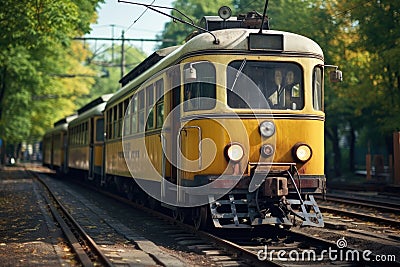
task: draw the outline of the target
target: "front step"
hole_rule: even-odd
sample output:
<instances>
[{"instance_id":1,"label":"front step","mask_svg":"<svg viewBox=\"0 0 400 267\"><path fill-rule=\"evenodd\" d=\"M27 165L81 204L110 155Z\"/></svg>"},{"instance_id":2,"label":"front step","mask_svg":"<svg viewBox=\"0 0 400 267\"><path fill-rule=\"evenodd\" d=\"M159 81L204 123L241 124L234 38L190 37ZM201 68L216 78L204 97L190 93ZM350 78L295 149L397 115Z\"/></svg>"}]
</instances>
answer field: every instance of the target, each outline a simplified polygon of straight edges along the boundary
<instances>
[{"instance_id":1,"label":"front step","mask_svg":"<svg viewBox=\"0 0 400 267\"><path fill-rule=\"evenodd\" d=\"M293 226L292 222L289 218L289 213L287 217L283 216L275 217L274 216L268 217L262 217L253 203L250 205L251 199L235 199L235 194L228 194L229 199L222 199L215 201L211 195L210 198L210 204L211 217L215 227L218 228L248 228L253 226L266 225L274 225ZM293 205L298 206L300 210L296 211L292 210L291 213L299 218L303 221L301 225L302 226L324 227L324 222L321 213L313 196L309 194L309 200L287 199L287 201L293 208ZM247 212L238 212L239 205L242 206L239 210L243 210L244 205L246 208Z\"/></svg>"},{"instance_id":2,"label":"front step","mask_svg":"<svg viewBox=\"0 0 400 267\"><path fill-rule=\"evenodd\" d=\"M303 226L324 227L324 223L322 215L316 202L313 196L314 195L309 195L309 200L303 200L303 201L296 199L290 199L286 200L292 205L300 205L302 211L297 212L292 210L292 211L297 217L302 218L303 221L301 226Z\"/></svg>"}]
</instances>

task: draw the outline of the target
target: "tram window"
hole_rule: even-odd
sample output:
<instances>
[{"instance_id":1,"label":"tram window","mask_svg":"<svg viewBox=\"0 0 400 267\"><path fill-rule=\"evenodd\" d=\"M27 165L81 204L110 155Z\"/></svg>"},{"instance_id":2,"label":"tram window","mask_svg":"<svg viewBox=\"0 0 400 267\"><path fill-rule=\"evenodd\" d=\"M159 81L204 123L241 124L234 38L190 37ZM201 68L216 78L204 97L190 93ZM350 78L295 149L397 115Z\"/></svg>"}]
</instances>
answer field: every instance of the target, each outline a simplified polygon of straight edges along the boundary
<instances>
[{"instance_id":1,"label":"tram window","mask_svg":"<svg viewBox=\"0 0 400 267\"><path fill-rule=\"evenodd\" d=\"M164 81L165 80L161 79L156 82L156 128L162 128L162 127L164 120Z\"/></svg>"},{"instance_id":2,"label":"tram window","mask_svg":"<svg viewBox=\"0 0 400 267\"><path fill-rule=\"evenodd\" d=\"M84 125L82 122L79 126L79 144L84 144Z\"/></svg>"},{"instance_id":3,"label":"tram window","mask_svg":"<svg viewBox=\"0 0 400 267\"><path fill-rule=\"evenodd\" d=\"M85 124L81 123L79 129L79 144L84 144L84 125Z\"/></svg>"},{"instance_id":4,"label":"tram window","mask_svg":"<svg viewBox=\"0 0 400 267\"><path fill-rule=\"evenodd\" d=\"M154 127L154 87L155 86L151 85L146 88L146 114L147 116L146 129L153 129Z\"/></svg>"},{"instance_id":5,"label":"tram window","mask_svg":"<svg viewBox=\"0 0 400 267\"><path fill-rule=\"evenodd\" d=\"M79 124L78 129L78 144L82 144L82 129L83 125L81 124Z\"/></svg>"},{"instance_id":6,"label":"tram window","mask_svg":"<svg viewBox=\"0 0 400 267\"><path fill-rule=\"evenodd\" d=\"M123 114L124 116L123 111L124 111L123 107L123 103L121 103L123 102L119 103L118 108L118 137L121 137L122 135L122 128Z\"/></svg>"},{"instance_id":7,"label":"tram window","mask_svg":"<svg viewBox=\"0 0 400 267\"><path fill-rule=\"evenodd\" d=\"M316 110L323 110L322 95L323 76L323 72L321 67L317 66L318 67L315 67L313 75L313 108Z\"/></svg>"},{"instance_id":8,"label":"tram window","mask_svg":"<svg viewBox=\"0 0 400 267\"><path fill-rule=\"evenodd\" d=\"M232 108L253 109L281 109L300 110L304 105L303 71L299 65L291 62L276 62L254 61L248 61L246 59L231 62L228 66L227 73L227 98L228 106Z\"/></svg>"},{"instance_id":9,"label":"tram window","mask_svg":"<svg viewBox=\"0 0 400 267\"><path fill-rule=\"evenodd\" d=\"M86 135L86 131L87 133L85 126L86 128L86 123L84 122L80 125L82 125L81 130L81 142L82 146L84 144L86 144L86 139L87 141Z\"/></svg>"},{"instance_id":10,"label":"tram window","mask_svg":"<svg viewBox=\"0 0 400 267\"><path fill-rule=\"evenodd\" d=\"M201 110L206 110L214 108L216 104L216 79L215 68L213 64L208 62L198 62L196 63L190 63L185 65L185 69L194 68L196 73L196 76L194 81L185 82L184 89L184 111Z\"/></svg>"},{"instance_id":11,"label":"tram window","mask_svg":"<svg viewBox=\"0 0 400 267\"><path fill-rule=\"evenodd\" d=\"M164 120L164 104L161 100L161 102L158 102L156 106L156 110L157 114L156 119L156 128L162 128Z\"/></svg>"},{"instance_id":12,"label":"tram window","mask_svg":"<svg viewBox=\"0 0 400 267\"><path fill-rule=\"evenodd\" d=\"M104 141L104 119L97 119L96 122L96 134L95 138L97 139L94 139L98 142Z\"/></svg>"},{"instance_id":13,"label":"tram window","mask_svg":"<svg viewBox=\"0 0 400 267\"><path fill-rule=\"evenodd\" d=\"M117 122L118 124L117 115L117 106L114 106L113 109L113 123L112 138L116 138L117 136Z\"/></svg>"},{"instance_id":14,"label":"tram window","mask_svg":"<svg viewBox=\"0 0 400 267\"><path fill-rule=\"evenodd\" d=\"M138 116L139 116L138 123L138 128L139 132L143 132L144 130L144 109L145 105L144 100L144 91L140 91L138 94L138 102L139 107Z\"/></svg>"},{"instance_id":15,"label":"tram window","mask_svg":"<svg viewBox=\"0 0 400 267\"><path fill-rule=\"evenodd\" d=\"M111 124L112 118L112 114L111 116L112 110L110 109L106 112L107 118L107 126L106 137L109 139L113 138L112 137L111 133L112 131L112 122Z\"/></svg>"},{"instance_id":16,"label":"tram window","mask_svg":"<svg viewBox=\"0 0 400 267\"><path fill-rule=\"evenodd\" d=\"M87 136L87 122L86 122L82 124L82 143L80 144L86 144Z\"/></svg>"},{"instance_id":17,"label":"tram window","mask_svg":"<svg viewBox=\"0 0 400 267\"><path fill-rule=\"evenodd\" d=\"M136 133L137 131L137 120L138 110L137 99L137 95L134 95L131 101L131 133Z\"/></svg>"},{"instance_id":18,"label":"tram window","mask_svg":"<svg viewBox=\"0 0 400 267\"><path fill-rule=\"evenodd\" d=\"M73 144L74 142L72 141L74 141L73 137L74 139L74 128L70 127L72 128L69 127L68 136L69 134L69 144Z\"/></svg>"},{"instance_id":19,"label":"tram window","mask_svg":"<svg viewBox=\"0 0 400 267\"><path fill-rule=\"evenodd\" d=\"M123 131L124 135L127 135L131 133L131 110L129 104L129 98L124 101L124 105L125 113L123 119L124 117Z\"/></svg>"}]
</instances>

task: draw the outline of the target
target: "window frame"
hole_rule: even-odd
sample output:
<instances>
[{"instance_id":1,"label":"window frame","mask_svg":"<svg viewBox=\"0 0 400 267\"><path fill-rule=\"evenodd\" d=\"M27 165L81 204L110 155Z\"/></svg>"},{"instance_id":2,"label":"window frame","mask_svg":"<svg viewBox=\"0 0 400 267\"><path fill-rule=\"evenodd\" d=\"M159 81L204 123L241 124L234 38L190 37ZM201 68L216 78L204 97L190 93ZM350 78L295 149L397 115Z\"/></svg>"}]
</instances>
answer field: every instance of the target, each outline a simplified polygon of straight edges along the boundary
<instances>
[{"instance_id":1,"label":"window frame","mask_svg":"<svg viewBox=\"0 0 400 267\"><path fill-rule=\"evenodd\" d=\"M313 70L312 81L312 105L314 110L320 111L324 111L324 101L323 97L324 91L323 93L324 74L322 66L318 65L316 66L315 66ZM319 79L320 77L319 83L316 82L318 82L317 78L317 74ZM316 72L320 71L319 72L319 73Z\"/></svg>"},{"instance_id":2,"label":"window frame","mask_svg":"<svg viewBox=\"0 0 400 267\"><path fill-rule=\"evenodd\" d=\"M216 66L212 62L206 61L202 61L198 62L190 62L185 64L183 73L190 67L196 69L197 77L196 81L190 82L185 82L183 86L183 100L184 104L183 107L183 111L186 112L206 110L213 110L216 106L217 91L216 80L217 80L216 73ZM202 71L208 71L204 69L198 68L203 65L206 64L211 68L207 70L212 70L212 73L205 73L212 75L210 76L199 77ZM212 99L212 101L197 101L203 97L208 99ZM209 81L205 81L206 77L207 78L213 79ZM208 88L211 84L212 88L210 88ZM212 90L208 93L209 89Z\"/></svg>"}]
</instances>

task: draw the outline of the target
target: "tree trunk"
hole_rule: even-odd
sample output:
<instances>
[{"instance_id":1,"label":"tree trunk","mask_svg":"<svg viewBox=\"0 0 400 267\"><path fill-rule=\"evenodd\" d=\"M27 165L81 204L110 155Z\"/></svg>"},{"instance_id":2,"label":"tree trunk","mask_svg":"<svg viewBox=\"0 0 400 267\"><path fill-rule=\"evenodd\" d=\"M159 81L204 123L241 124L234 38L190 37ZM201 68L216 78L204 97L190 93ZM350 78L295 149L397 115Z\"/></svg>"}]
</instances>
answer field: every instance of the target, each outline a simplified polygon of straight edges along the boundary
<instances>
[{"instance_id":1,"label":"tree trunk","mask_svg":"<svg viewBox=\"0 0 400 267\"><path fill-rule=\"evenodd\" d=\"M337 126L333 126L333 136L332 142L334 157L334 169L335 175L336 177L340 177L342 175L341 152L339 144L339 139L338 128Z\"/></svg>"},{"instance_id":2,"label":"tree trunk","mask_svg":"<svg viewBox=\"0 0 400 267\"><path fill-rule=\"evenodd\" d=\"M339 141L338 128L337 126L333 126L330 131L327 129L325 129L325 136L330 140L332 144L333 156L333 162L334 174L336 177L341 176L342 172L340 171L342 170L341 165L341 151L339 145ZM325 155L326 159L325 160L325 171L327 174L329 164L328 163L330 159L330 155Z\"/></svg>"},{"instance_id":3,"label":"tree trunk","mask_svg":"<svg viewBox=\"0 0 400 267\"><path fill-rule=\"evenodd\" d=\"M355 170L355 146L356 138L354 129L352 124L350 122L350 137L349 144L350 142L349 155L349 170L352 172L356 171Z\"/></svg>"}]
</instances>

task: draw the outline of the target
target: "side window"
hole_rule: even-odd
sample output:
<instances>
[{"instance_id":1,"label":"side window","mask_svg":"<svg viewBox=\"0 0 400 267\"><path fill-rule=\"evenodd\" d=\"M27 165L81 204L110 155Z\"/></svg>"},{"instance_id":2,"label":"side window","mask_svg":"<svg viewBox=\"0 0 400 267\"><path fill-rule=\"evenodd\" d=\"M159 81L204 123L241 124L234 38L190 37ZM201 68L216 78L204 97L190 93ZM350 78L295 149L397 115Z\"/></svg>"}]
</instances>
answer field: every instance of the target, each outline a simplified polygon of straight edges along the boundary
<instances>
[{"instance_id":1,"label":"side window","mask_svg":"<svg viewBox=\"0 0 400 267\"><path fill-rule=\"evenodd\" d=\"M118 104L118 137L121 137L122 135L122 129L123 119L124 113L123 102L122 102Z\"/></svg>"},{"instance_id":2,"label":"side window","mask_svg":"<svg viewBox=\"0 0 400 267\"><path fill-rule=\"evenodd\" d=\"M216 104L216 79L215 68L213 64L208 62L195 62L186 64L184 68L184 74L188 73L193 74L189 77L185 77L184 94L184 111L201 110L206 110L214 108Z\"/></svg>"},{"instance_id":3,"label":"side window","mask_svg":"<svg viewBox=\"0 0 400 267\"><path fill-rule=\"evenodd\" d=\"M164 80L162 79L160 80L158 80L155 85L156 85L156 128L162 128L164 120Z\"/></svg>"},{"instance_id":4,"label":"side window","mask_svg":"<svg viewBox=\"0 0 400 267\"><path fill-rule=\"evenodd\" d=\"M138 121L139 119L138 128L139 132L143 132L144 130L144 126L145 106L145 102L144 91L142 90L143 91L139 91L138 96L138 108L139 106L138 113Z\"/></svg>"},{"instance_id":5,"label":"side window","mask_svg":"<svg viewBox=\"0 0 400 267\"><path fill-rule=\"evenodd\" d=\"M85 122L83 123L82 124L82 137L81 144L86 144L87 138L87 123Z\"/></svg>"},{"instance_id":6,"label":"side window","mask_svg":"<svg viewBox=\"0 0 400 267\"><path fill-rule=\"evenodd\" d=\"M154 129L154 88L153 84L147 87L146 88L146 117L147 115L146 129Z\"/></svg>"},{"instance_id":7,"label":"side window","mask_svg":"<svg viewBox=\"0 0 400 267\"><path fill-rule=\"evenodd\" d=\"M130 131L131 127L131 109L127 108L129 107L129 98L124 100L124 110L123 119L124 117L123 133L124 135L128 135L132 132Z\"/></svg>"},{"instance_id":8,"label":"side window","mask_svg":"<svg viewBox=\"0 0 400 267\"><path fill-rule=\"evenodd\" d=\"M99 142L104 141L104 119L101 118L96 120L96 133L95 137L96 142Z\"/></svg>"},{"instance_id":9,"label":"side window","mask_svg":"<svg viewBox=\"0 0 400 267\"><path fill-rule=\"evenodd\" d=\"M81 124L83 123L79 124L78 129L78 144L80 145L84 142L82 141L83 139L83 124Z\"/></svg>"},{"instance_id":10,"label":"side window","mask_svg":"<svg viewBox=\"0 0 400 267\"><path fill-rule=\"evenodd\" d=\"M131 104L131 133L136 133L138 128L137 125L138 107L137 99L137 95L135 95L132 97Z\"/></svg>"},{"instance_id":11,"label":"side window","mask_svg":"<svg viewBox=\"0 0 400 267\"><path fill-rule=\"evenodd\" d=\"M73 144L73 127L68 127L68 135L69 137L68 141L70 145Z\"/></svg>"},{"instance_id":12,"label":"side window","mask_svg":"<svg viewBox=\"0 0 400 267\"><path fill-rule=\"evenodd\" d=\"M112 138L117 138L118 126L117 109L117 105L113 107L113 121L112 121L113 123Z\"/></svg>"},{"instance_id":13,"label":"side window","mask_svg":"<svg viewBox=\"0 0 400 267\"><path fill-rule=\"evenodd\" d=\"M107 113L107 130L106 137L107 139L111 139L112 137L112 109L108 109L106 115Z\"/></svg>"},{"instance_id":14,"label":"side window","mask_svg":"<svg viewBox=\"0 0 400 267\"><path fill-rule=\"evenodd\" d=\"M317 67L314 68L313 79L313 90L312 94L313 98L313 108L316 110L323 110L323 103L322 99L323 95L323 73L322 68L317 66Z\"/></svg>"}]
</instances>

